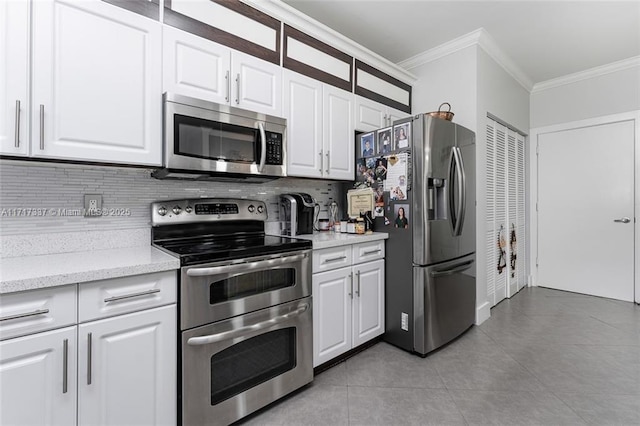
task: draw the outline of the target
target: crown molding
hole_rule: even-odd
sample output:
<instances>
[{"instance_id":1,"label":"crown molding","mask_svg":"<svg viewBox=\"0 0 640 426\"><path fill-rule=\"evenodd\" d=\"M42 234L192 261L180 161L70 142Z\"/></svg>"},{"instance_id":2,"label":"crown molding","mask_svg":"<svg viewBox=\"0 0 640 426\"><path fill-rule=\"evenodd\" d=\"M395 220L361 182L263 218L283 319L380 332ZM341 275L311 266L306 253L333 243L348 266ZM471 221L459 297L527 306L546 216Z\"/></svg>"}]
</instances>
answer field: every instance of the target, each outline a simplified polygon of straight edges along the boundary
<instances>
[{"instance_id":1,"label":"crown molding","mask_svg":"<svg viewBox=\"0 0 640 426\"><path fill-rule=\"evenodd\" d=\"M431 49L414 56L398 63L398 65L410 70L417 67L442 58L446 56L472 46L476 45L480 47L497 63L523 87L528 91L532 91L533 83L529 76L516 65L511 59L497 44L494 40L484 28L480 28L476 30Z\"/></svg>"},{"instance_id":2,"label":"crown molding","mask_svg":"<svg viewBox=\"0 0 640 426\"><path fill-rule=\"evenodd\" d=\"M596 67L557 78L537 83L533 86L532 93L538 92L574 83L596 77L636 67L640 67L640 56L636 56L601 66ZM640 69L639 71L639 79L640 77Z\"/></svg>"},{"instance_id":3,"label":"crown molding","mask_svg":"<svg viewBox=\"0 0 640 426\"><path fill-rule=\"evenodd\" d=\"M279 0L240 0L243 2L311 36L367 63L399 80L411 85L417 81L417 77L405 68L399 66L332 29L283 2Z\"/></svg>"}]
</instances>

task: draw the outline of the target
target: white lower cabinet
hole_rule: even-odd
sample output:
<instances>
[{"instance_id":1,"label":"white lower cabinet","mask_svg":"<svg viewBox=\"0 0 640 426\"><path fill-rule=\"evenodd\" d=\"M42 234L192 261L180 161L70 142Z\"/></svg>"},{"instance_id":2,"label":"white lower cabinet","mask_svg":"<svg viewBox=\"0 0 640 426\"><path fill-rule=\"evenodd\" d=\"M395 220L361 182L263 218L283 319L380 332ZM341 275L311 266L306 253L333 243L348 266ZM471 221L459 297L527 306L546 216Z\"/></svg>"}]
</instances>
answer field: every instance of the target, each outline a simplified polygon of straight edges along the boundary
<instances>
[{"instance_id":1,"label":"white lower cabinet","mask_svg":"<svg viewBox=\"0 0 640 426\"><path fill-rule=\"evenodd\" d=\"M0 306L0 425L175 425L177 420L177 368L176 271L168 271L93 282L79 285L73 285L3 295Z\"/></svg>"},{"instance_id":2,"label":"white lower cabinet","mask_svg":"<svg viewBox=\"0 0 640 426\"><path fill-rule=\"evenodd\" d=\"M78 384L78 421L80 425L162 425L176 424L176 306L172 305L81 324L78 328L78 363L79 367Z\"/></svg>"},{"instance_id":3,"label":"white lower cabinet","mask_svg":"<svg viewBox=\"0 0 640 426\"><path fill-rule=\"evenodd\" d=\"M76 326L0 341L0 425L76 425L76 401L77 397L76 384L76 356L77 350Z\"/></svg>"},{"instance_id":4,"label":"white lower cabinet","mask_svg":"<svg viewBox=\"0 0 640 426\"><path fill-rule=\"evenodd\" d=\"M314 251L314 271L320 270L325 272L313 273L313 296L314 368L384 333L385 329L384 322L384 241L371 242ZM356 255L364 247L370 247L364 252L371 253L364 257ZM350 263L353 257L353 265L340 267L346 259ZM333 263L339 269L331 269Z\"/></svg>"}]
</instances>

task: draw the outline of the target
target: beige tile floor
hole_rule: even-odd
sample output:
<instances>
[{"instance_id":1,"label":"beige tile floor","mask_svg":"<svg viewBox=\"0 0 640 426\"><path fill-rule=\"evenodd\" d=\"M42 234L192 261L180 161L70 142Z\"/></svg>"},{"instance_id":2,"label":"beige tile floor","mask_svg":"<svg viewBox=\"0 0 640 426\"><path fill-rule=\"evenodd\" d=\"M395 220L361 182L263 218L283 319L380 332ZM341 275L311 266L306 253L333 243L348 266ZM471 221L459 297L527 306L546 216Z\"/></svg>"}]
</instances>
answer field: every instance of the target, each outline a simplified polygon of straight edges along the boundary
<instances>
[{"instance_id":1,"label":"beige tile floor","mask_svg":"<svg viewBox=\"0 0 640 426\"><path fill-rule=\"evenodd\" d=\"M640 425L640 305L540 288L526 288L512 298L502 302L491 311L491 318L480 326L471 328L459 339L424 359L385 343L380 343L316 376L313 383L242 421L246 425L550 425Z\"/></svg>"}]
</instances>

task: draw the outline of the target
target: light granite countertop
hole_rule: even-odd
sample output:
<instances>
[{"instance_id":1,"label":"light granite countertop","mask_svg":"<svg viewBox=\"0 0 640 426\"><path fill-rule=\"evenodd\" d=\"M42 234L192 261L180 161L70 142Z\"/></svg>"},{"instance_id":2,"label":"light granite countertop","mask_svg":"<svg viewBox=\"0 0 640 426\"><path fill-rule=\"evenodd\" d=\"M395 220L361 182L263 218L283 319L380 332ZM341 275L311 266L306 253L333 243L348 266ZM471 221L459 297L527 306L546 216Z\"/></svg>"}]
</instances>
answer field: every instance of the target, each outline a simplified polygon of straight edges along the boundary
<instances>
[{"instance_id":1,"label":"light granite countertop","mask_svg":"<svg viewBox=\"0 0 640 426\"><path fill-rule=\"evenodd\" d=\"M340 246L388 239L388 233L376 232L369 234L357 234L337 233L329 231L324 232L314 232L313 234L296 236L295 238L303 239L312 241L313 245L313 249L320 249Z\"/></svg>"},{"instance_id":2,"label":"light granite countertop","mask_svg":"<svg viewBox=\"0 0 640 426\"><path fill-rule=\"evenodd\" d=\"M0 294L78 283L178 269L180 265L179 259L148 245L143 246L76 252L5 258L0 258Z\"/></svg>"}]
</instances>

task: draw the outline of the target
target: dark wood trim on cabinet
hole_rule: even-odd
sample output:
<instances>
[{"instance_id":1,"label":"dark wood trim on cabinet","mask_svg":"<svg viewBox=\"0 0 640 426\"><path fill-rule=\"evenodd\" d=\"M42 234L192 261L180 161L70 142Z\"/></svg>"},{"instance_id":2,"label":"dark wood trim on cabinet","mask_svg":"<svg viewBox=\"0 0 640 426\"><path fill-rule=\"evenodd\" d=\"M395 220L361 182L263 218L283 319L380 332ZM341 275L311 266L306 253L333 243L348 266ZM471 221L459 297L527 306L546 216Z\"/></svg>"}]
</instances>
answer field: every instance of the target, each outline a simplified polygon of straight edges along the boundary
<instances>
[{"instance_id":1,"label":"dark wood trim on cabinet","mask_svg":"<svg viewBox=\"0 0 640 426\"><path fill-rule=\"evenodd\" d=\"M353 90L353 57L298 30L284 23L283 67L350 92ZM298 41L333 57L349 65L349 80L345 80L336 76L309 65L288 57L288 36Z\"/></svg>"},{"instance_id":2,"label":"dark wood trim on cabinet","mask_svg":"<svg viewBox=\"0 0 640 426\"><path fill-rule=\"evenodd\" d=\"M147 17L157 21L159 20L159 0L101 0L107 3L117 6L130 11Z\"/></svg>"},{"instance_id":3,"label":"dark wood trim on cabinet","mask_svg":"<svg viewBox=\"0 0 640 426\"><path fill-rule=\"evenodd\" d=\"M165 0L164 23L174 27L224 45L275 64L280 66L280 42L281 22L237 0L210 0L275 30L276 46L275 51L266 48L250 41L174 11L171 8L171 0Z\"/></svg>"},{"instance_id":4,"label":"dark wood trim on cabinet","mask_svg":"<svg viewBox=\"0 0 640 426\"><path fill-rule=\"evenodd\" d=\"M362 96L383 104L407 113L411 114L412 87L409 85L363 62L357 59L356 59L355 88L355 94ZM360 69L408 92L409 94L409 106L381 95L377 93L359 86L357 78L357 70Z\"/></svg>"}]
</instances>

